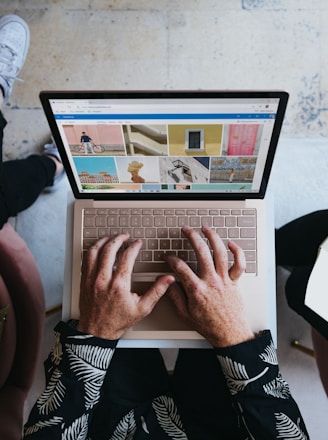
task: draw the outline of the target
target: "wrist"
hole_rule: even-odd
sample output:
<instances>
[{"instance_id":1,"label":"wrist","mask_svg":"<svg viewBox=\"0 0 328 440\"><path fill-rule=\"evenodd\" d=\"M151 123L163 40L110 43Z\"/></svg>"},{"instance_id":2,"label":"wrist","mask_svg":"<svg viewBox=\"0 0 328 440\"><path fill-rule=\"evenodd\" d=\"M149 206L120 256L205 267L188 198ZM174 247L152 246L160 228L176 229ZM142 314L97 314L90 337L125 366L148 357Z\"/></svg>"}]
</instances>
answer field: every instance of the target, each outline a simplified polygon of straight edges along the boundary
<instances>
[{"instance_id":1,"label":"wrist","mask_svg":"<svg viewBox=\"0 0 328 440\"><path fill-rule=\"evenodd\" d=\"M208 340L211 344L214 347L221 348L225 348L234 346L251 340L255 338L255 334L253 333L249 333L248 335L244 335L240 337L235 337L219 338L221 339L216 338L208 339Z\"/></svg>"},{"instance_id":2,"label":"wrist","mask_svg":"<svg viewBox=\"0 0 328 440\"><path fill-rule=\"evenodd\" d=\"M230 328L225 332L220 331L220 333L211 335L207 338L210 343L215 347L222 348L230 347L242 343L246 342L255 338L255 334L248 325L244 325L246 326L241 326L237 328Z\"/></svg>"},{"instance_id":3,"label":"wrist","mask_svg":"<svg viewBox=\"0 0 328 440\"><path fill-rule=\"evenodd\" d=\"M101 325L100 323L94 323L86 322L81 319L78 323L76 327L77 330L83 333L89 334L95 337L102 338L100 339L115 340L119 340L125 332L121 331L114 330L105 325Z\"/></svg>"}]
</instances>

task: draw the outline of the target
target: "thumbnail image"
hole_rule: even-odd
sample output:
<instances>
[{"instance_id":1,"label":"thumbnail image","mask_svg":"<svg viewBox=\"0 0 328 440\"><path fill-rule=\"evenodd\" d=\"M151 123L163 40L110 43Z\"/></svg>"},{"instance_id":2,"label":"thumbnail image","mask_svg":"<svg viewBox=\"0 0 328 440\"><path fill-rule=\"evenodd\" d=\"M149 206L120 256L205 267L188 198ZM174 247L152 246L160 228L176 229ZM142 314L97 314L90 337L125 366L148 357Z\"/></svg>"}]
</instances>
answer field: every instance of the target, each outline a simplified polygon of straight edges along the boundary
<instances>
[{"instance_id":1,"label":"thumbnail image","mask_svg":"<svg viewBox=\"0 0 328 440\"><path fill-rule=\"evenodd\" d=\"M93 124L78 125L74 124L70 125L66 124L63 127L70 150L73 156L82 155L114 156L121 155L125 155L125 147L121 125Z\"/></svg>"},{"instance_id":2,"label":"thumbnail image","mask_svg":"<svg viewBox=\"0 0 328 440\"><path fill-rule=\"evenodd\" d=\"M84 189L114 189L117 185L115 184L119 183L117 171L114 159L110 157L74 157L73 159L81 184Z\"/></svg>"},{"instance_id":3,"label":"thumbnail image","mask_svg":"<svg viewBox=\"0 0 328 440\"><path fill-rule=\"evenodd\" d=\"M142 125L134 124L132 125L124 125L123 128L127 154L132 156L136 155L151 156L168 156L167 133L167 125Z\"/></svg>"},{"instance_id":4,"label":"thumbnail image","mask_svg":"<svg viewBox=\"0 0 328 440\"><path fill-rule=\"evenodd\" d=\"M209 157L188 157L184 156L182 157L169 157L159 158L159 163L161 182L164 183L172 183L182 185L182 184L199 183L209 183Z\"/></svg>"},{"instance_id":5,"label":"thumbnail image","mask_svg":"<svg viewBox=\"0 0 328 440\"><path fill-rule=\"evenodd\" d=\"M253 181L257 157L215 157L211 158L210 173L210 182L213 183L250 183Z\"/></svg>"},{"instance_id":6,"label":"thumbnail image","mask_svg":"<svg viewBox=\"0 0 328 440\"><path fill-rule=\"evenodd\" d=\"M136 156L138 157L125 156L127 157L117 157L116 162L118 173L120 183L131 183L131 182L140 184L147 183L160 183L159 177L158 162L158 157Z\"/></svg>"},{"instance_id":7,"label":"thumbnail image","mask_svg":"<svg viewBox=\"0 0 328 440\"><path fill-rule=\"evenodd\" d=\"M169 144L169 154L172 156L219 156L221 153L222 129L222 125L218 124L213 124L211 125L205 124L171 125L168 126Z\"/></svg>"},{"instance_id":8,"label":"thumbnail image","mask_svg":"<svg viewBox=\"0 0 328 440\"><path fill-rule=\"evenodd\" d=\"M257 156L258 154L260 144L263 131L263 125L257 124L232 124L224 126L224 130L222 142L222 151L221 155L234 156Z\"/></svg>"}]
</instances>

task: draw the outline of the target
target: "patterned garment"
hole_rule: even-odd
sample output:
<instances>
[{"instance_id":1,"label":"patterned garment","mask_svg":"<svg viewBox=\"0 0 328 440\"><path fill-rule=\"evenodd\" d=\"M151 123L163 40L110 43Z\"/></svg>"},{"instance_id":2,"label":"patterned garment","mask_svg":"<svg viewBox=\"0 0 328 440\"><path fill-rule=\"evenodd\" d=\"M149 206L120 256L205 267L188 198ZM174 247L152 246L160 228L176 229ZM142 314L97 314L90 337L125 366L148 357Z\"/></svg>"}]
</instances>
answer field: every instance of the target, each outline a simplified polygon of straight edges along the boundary
<instances>
[{"instance_id":1,"label":"patterned garment","mask_svg":"<svg viewBox=\"0 0 328 440\"><path fill-rule=\"evenodd\" d=\"M24 439L29 440L47 439L78 440L123 440L188 440L196 438L207 440L214 437L206 434L206 426L201 438L186 430L172 394L159 395L148 401L136 401L133 407L122 416L114 426L107 422L97 427L97 412L101 411L105 418L108 411L103 395L104 381L116 381L111 375L110 366L117 342L105 340L78 332L68 324L61 322L55 328L56 341L53 349L45 363L46 379L46 388L35 404L24 430ZM238 421L235 428L238 432L238 438L246 440L293 439L305 440L309 438L300 412L290 393L289 387L280 374L275 350L270 334L267 330L254 340L226 348L214 348L217 359L224 376ZM220 413L214 418L218 426L216 439L229 438L220 436Z\"/></svg>"}]
</instances>

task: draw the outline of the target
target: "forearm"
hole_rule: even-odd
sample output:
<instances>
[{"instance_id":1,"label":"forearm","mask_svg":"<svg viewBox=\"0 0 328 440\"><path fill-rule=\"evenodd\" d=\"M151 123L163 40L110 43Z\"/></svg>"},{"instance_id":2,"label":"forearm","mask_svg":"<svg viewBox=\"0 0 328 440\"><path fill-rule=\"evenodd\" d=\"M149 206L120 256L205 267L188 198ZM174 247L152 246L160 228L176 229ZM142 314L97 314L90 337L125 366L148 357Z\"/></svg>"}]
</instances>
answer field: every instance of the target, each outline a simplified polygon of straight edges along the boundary
<instances>
[{"instance_id":1,"label":"forearm","mask_svg":"<svg viewBox=\"0 0 328 440\"><path fill-rule=\"evenodd\" d=\"M101 398L101 388L116 346L116 341L108 341L81 333L62 322L55 327L56 342L53 350L45 363L46 379L46 388L37 401L32 410L24 430L24 438L33 440L40 439L58 439L74 433L73 437L77 439L82 432L87 432L89 418L93 410Z\"/></svg>"},{"instance_id":2,"label":"forearm","mask_svg":"<svg viewBox=\"0 0 328 440\"><path fill-rule=\"evenodd\" d=\"M280 373L275 349L269 332L265 332L256 339L231 347L216 350L232 399L240 420L240 424L245 434L253 438L277 439L288 433L298 434L298 438L307 439L308 437L305 425L297 405L292 396L288 385L283 379Z\"/></svg>"}]
</instances>

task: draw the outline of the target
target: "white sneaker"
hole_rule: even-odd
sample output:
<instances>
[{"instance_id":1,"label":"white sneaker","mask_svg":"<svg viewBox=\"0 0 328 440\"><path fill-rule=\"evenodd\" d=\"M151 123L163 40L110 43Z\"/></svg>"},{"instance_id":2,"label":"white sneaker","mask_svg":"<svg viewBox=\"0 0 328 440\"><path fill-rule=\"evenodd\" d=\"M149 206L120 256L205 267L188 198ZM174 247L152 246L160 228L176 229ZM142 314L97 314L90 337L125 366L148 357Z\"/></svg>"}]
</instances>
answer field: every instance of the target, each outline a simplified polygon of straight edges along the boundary
<instances>
[{"instance_id":1,"label":"white sneaker","mask_svg":"<svg viewBox=\"0 0 328 440\"><path fill-rule=\"evenodd\" d=\"M0 18L0 87L2 88L5 102L7 101L11 93L13 86L15 80L20 80L17 76L23 65L29 48L30 34L28 26L24 20L17 16L9 14L10 15L5 15Z\"/></svg>"}]
</instances>

